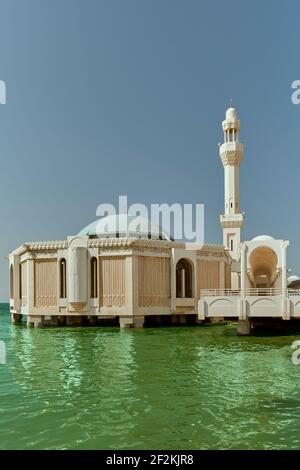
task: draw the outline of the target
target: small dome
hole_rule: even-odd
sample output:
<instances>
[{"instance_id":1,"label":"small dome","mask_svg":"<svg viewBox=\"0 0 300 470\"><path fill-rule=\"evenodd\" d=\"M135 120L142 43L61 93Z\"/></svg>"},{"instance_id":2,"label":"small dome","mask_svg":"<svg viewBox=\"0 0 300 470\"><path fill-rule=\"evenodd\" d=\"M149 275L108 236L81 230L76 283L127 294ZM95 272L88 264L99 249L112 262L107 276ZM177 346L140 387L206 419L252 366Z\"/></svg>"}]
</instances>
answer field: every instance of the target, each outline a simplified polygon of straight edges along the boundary
<instances>
[{"instance_id":1,"label":"small dome","mask_svg":"<svg viewBox=\"0 0 300 470\"><path fill-rule=\"evenodd\" d=\"M82 229L78 235L87 235L93 238L145 238L170 240L170 236L161 227L151 223L151 220L141 216L133 216L125 214L119 214L115 215L110 215L96 220Z\"/></svg>"},{"instance_id":2,"label":"small dome","mask_svg":"<svg viewBox=\"0 0 300 470\"><path fill-rule=\"evenodd\" d=\"M252 241L267 241L274 240L274 238L268 235L259 235L261 236L257 236L252 239Z\"/></svg>"},{"instance_id":3,"label":"small dome","mask_svg":"<svg viewBox=\"0 0 300 470\"><path fill-rule=\"evenodd\" d=\"M287 282L288 288L293 289L295 289L300 290L300 277L296 275L292 275L288 277Z\"/></svg>"},{"instance_id":4,"label":"small dome","mask_svg":"<svg viewBox=\"0 0 300 470\"><path fill-rule=\"evenodd\" d=\"M226 120L233 121L237 121L238 119L237 112L235 108L231 107L229 107L226 112Z\"/></svg>"}]
</instances>

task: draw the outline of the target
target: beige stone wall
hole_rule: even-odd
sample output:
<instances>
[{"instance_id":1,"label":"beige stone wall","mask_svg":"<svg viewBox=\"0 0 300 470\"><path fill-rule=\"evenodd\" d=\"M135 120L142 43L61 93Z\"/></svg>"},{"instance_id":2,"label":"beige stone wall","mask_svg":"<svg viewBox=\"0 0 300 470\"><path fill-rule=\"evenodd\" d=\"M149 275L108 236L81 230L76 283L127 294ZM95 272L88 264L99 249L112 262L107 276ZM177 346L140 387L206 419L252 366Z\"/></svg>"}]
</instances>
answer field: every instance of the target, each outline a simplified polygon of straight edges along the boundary
<instances>
[{"instance_id":1,"label":"beige stone wall","mask_svg":"<svg viewBox=\"0 0 300 470\"><path fill-rule=\"evenodd\" d=\"M22 264L21 262L21 293L22 297L21 300L21 304L22 306L26 306L27 304L27 262L23 262Z\"/></svg>"},{"instance_id":2,"label":"beige stone wall","mask_svg":"<svg viewBox=\"0 0 300 470\"><path fill-rule=\"evenodd\" d=\"M198 273L197 280L198 280L197 285L197 298L199 298L201 289L214 289L212 288L219 289L219 261L201 260L197 260L197 275Z\"/></svg>"},{"instance_id":3,"label":"beige stone wall","mask_svg":"<svg viewBox=\"0 0 300 470\"><path fill-rule=\"evenodd\" d=\"M57 261L54 259L49 259L47 260L35 260L34 265L34 303L35 307L48 307L57 305Z\"/></svg>"},{"instance_id":4,"label":"beige stone wall","mask_svg":"<svg viewBox=\"0 0 300 470\"><path fill-rule=\"evenodd\" d=\"M140 308L149 306L152 307L169 306L170 302L170 258L162 257L138 256L138 275L139 295L138 300Z\"/></svg>"},{"instance_id":5,"label":"beige stone wall","mask_svg":"<svg viewBox=\"0 0 300 470\"><path fill-rule=\"evenodd\" d=\"M99 300L100 306L107 307L120 307L125 306L126 301L125 294L125 257L99 257L100 269L100 277L99 281L100 293Z\"/></svg>"},{"instance_id":6,"label":"beige stone wall","mask_svg":"<svg viewBox=\"0 0 300 470\"><path fill-rule=\"evenodd\" d=\"M225 287L226 289L230 289L231 287L231 268L230 264L225 264Z\"/></svg>"}]
</instances>

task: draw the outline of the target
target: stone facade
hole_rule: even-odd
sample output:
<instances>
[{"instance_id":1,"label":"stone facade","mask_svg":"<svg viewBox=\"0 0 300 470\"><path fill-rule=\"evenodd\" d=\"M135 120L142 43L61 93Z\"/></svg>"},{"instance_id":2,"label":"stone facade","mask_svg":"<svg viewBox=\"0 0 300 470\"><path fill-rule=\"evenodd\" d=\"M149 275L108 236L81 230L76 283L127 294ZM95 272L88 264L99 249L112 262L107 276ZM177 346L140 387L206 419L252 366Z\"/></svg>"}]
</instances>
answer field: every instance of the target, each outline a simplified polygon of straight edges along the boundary
<instances>
[{"instance_id":1,"label":"stone facade","mask_svg":"<svg viewBox=\"0 0 300 470\"><path fill-rule=\"evenodd\" d=\"M82 316L91 323L95 320L118 318L122 327L142 326L145 316L186 315L197 314L198 302L201 289L206 288L230 287L230 271L231 259L227 251L222 246L204 245L200 250L187 248L185 244L173 241L129 238L92 239L88 236L80 236L69 237L64 241L52 241L40 243L26 243L9 255L11 286L10 309L15 322L25 315L29 325L40 326L44 324L79 324ZM183 259L186 264L186 279L182 278L184 269L178 272L178 267ZM185 289L181 288L181 282L185 282Z\"/></svg>"}]
</instances>

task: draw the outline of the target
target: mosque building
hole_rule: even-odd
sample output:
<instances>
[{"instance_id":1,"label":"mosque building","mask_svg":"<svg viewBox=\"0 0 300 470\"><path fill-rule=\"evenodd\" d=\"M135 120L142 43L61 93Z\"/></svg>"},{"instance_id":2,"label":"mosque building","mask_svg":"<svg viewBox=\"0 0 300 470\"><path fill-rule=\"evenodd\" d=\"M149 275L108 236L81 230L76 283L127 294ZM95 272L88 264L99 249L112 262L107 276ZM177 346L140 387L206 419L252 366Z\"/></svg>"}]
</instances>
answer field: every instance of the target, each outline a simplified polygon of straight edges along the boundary
<instances>
[{"instance_id":1,"label":"mosque building","mask_svg":"<svg viewBox=\"0 0 300 470\"><path fill-rule=\"evenodd\" d=\"M145 219L144 226L151 227L151 231L139 228L133 231L128 230L128 215L108 216L89 225L77 234L64 240L25 243L9 254L10 298L10 310L13 322L18 323L25 317L29 326L101 324L105 321L119 322L120 328L139 327L155 322L186 323L232 319L237 321L238 334L250 334L251 324L264 319L300 319L300 290L288 288L287 249L290 243L285 240L276 240L269 236L258 236L249 241L242 241L244 215L240 207L240 167L244 154L243 144L239 142L240 122L235 108L230 106L223 122L224 142L218 147L224 170L224 213L219 217L223 233L223 245L204 244L200 249L198 245L174 240L161 228L156 228ZM117 229L108 233L106 226L113 226ZM293 287L299 278L293 277Z\"/></svg>"}]
</instances>

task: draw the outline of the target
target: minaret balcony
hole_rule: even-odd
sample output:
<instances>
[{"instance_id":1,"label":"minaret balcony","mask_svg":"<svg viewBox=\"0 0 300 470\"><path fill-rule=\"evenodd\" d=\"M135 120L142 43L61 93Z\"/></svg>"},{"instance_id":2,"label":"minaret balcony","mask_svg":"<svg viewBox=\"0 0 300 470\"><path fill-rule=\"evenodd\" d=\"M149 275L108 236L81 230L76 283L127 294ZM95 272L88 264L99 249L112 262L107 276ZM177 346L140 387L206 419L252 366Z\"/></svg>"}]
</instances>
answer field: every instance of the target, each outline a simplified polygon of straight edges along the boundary
<instances>
[{"instance_id":1,"label":"minaret balcony","mask_svg":"<svg viewBox=\"0 0 300 470\"><path fill-rule=\"evenodd\" d=\"M224 166L227 165L239 165L243 159L244 148L243 144L239 142L234 141L232 142L224 142L219 148L220 157Z\"/></svg>"},{"instance_id":2,"label":"minaret balcony","mask_svg":"<svg viewBox=\"0 0 300 470\"><path fill-rule=\"evenodd\" d=\"M233 214L229 215L221 214L220 217L220 222L223 228L242 228L243 226L244 220L244 216L241 212L237 214Z\"/></svg>"}]
</instances>

